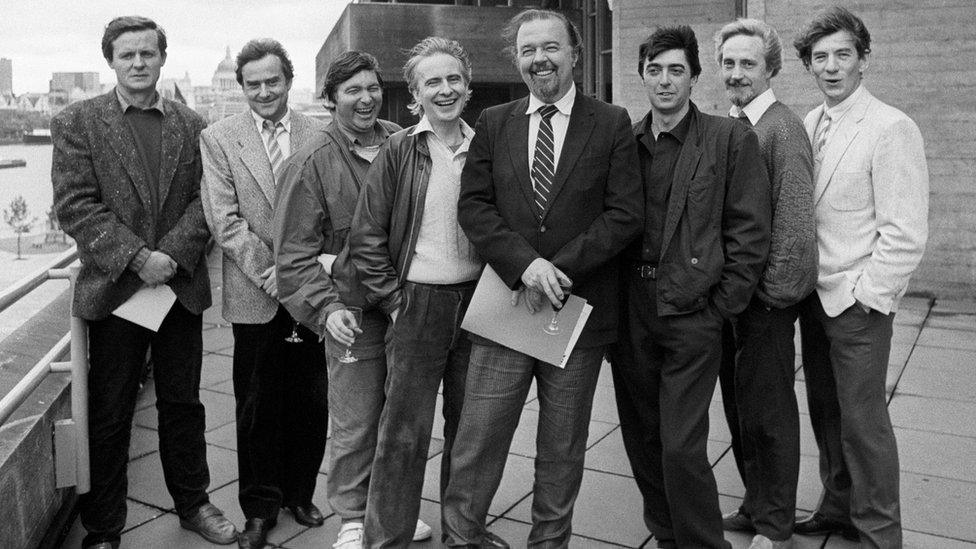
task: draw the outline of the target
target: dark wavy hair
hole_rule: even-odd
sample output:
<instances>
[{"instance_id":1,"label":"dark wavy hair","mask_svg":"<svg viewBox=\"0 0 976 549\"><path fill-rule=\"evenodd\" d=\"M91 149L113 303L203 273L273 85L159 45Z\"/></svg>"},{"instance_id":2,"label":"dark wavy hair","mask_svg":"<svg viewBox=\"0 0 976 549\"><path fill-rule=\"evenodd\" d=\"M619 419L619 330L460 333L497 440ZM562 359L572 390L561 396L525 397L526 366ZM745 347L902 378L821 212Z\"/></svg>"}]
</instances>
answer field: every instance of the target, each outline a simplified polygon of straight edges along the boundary
<instances>
[{"instance_id":1,"label":"dark wavy hair","mask_svg":"<svg viewBox=\"0 0 976 549\"><path fill-rule=\"evenodd\" d=\"M293 64L281 43L276 40L269 38L261 38L248 41L236 57L236 69L235 71L237 83L243 85L243 78L242 74L243 66L250 62L259 60L269 55L273 55L279 58L286 81L291 81L294 75Z\"/></svg>"},{"instance_id":2,"label":"dark wavy hair","mask_svg":"<svg viewBox=\"0 0 976 549\"><path fill-rule=\"evenodd\" d=\"M351 50L343 53L334 58L327 71L323 88L320 97L335 103L336 99L335 92L341 84L363 71L373 71L381 88L383 84L379 62L373 55L361 51Z\"/></svg>"},{"instance_id":3,"label":"dark wavy hair","mask_svg":"<svg viewBox=\"0 0 976 549\"><path fill-rule=\"evenodd\" d=\"M518 62L518 53L516 47L517 34L522 25L531 21L549 19L556 19L563 23L570 40L570 45L577 56L582 52L582 37L576 25L564 14L557 11L541 9L529 9L521 12L510 19L503 28L502 37L507 45L505 50L511 57L513 61Z\"/></svg>"},{"instance_id":4,"label":"dark wavy hair","mask_svg":"<svg viewBox=\"0 0 976 549\"><path fill-rule=\"evenodd\" d=\"M838 6L833 6L817 14L814 18L800 33L793 43L799 57L808 69L810 65L813 45L821 39L840 31L848 31L853 38L859 58L863 59L871 52L870 45L871 39L870 34L861 19L845 8Z\"/></svg>"},{"instance_id":5,"label":"dark wavy hair","mask_svg":"<svg viewBox=\"0 0 976 549\"><path fill-rule=\"evenodd\" d=\"M161 56L166 56L167 41L166 34L163 28L156 23L151 19L140 16L121 16L112 20L106 25L101 42L101 46L103 57L110 63L113 58L113 43L118 37L127 32L146 30L154 30L157 35L157 45Z\"/></svg>"},{"instance_id":6,"label":"dark wavy hair","mask_svg":"<svg viewBox=\"0 0 976 549\"><path fill-rule=\"evenodd\" d=\"M684 51L693 77L697 77L701 72L698 41L692 28L686 25L661 27L657 29L639 46L638 74L643 78L644 63L669 50L680 49Z\"/></svg>"}]
</instances>

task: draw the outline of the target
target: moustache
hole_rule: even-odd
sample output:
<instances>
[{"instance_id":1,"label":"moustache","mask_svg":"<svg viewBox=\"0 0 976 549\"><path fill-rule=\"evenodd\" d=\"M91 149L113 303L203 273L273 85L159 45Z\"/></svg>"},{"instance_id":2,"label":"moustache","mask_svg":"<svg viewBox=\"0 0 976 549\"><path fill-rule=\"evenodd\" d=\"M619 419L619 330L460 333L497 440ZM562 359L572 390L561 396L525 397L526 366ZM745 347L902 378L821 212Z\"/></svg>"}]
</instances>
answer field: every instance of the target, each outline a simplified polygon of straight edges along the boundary
<instances>
[{"instance_id":1,"label":"moustache","mask_svg":"<svg viewBox=\"0 0 976 549\"><path fill-rule=\"evenodd\" d=\"M550 62L542 61L544 62L539 62L535 63L531 66L531 70L536 72L546 70L554 70L557 68Z\"/></svg>"},{"instance_id":2,"label":"moustache","mask_svg":"<svg viewBox=\"0 0 976 549\"><path fill-rule=\"evenodd\" d=\"M730 78L725 80L726 86L731 87L742 87L751 86L751 81L744 79L734 79Z\"/></svg>"}]
</instances>

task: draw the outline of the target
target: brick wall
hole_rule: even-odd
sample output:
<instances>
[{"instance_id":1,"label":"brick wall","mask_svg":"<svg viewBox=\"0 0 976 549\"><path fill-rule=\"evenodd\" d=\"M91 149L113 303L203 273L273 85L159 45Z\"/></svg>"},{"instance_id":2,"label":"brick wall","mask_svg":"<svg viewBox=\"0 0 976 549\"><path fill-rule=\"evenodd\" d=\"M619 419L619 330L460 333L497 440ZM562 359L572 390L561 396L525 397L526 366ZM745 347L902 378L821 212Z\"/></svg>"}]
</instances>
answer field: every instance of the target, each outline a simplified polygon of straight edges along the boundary
<instances>
[{"instance_id":1,"label":"brick wall","mask_svg":"<svg viewBox=\"0 0 976 549\"><path fill-rule=\"evenodd\" d=\"M906 112L919 124L924 138L930 176L930 235L925 255L908 292L948 298L973 298L976 294L976 70L967 61L976 51L976 4L969 0L867 0L844 3L864 20L872 36L872 57L863 82L876 97ZM714 60L712 34L733 16L734 0L615 0L613 16L614 36L614 102L628 108L633 118L643 117L649 107L636 72L636 49L656 25L679 23L691 24L699 39L703 72L691 97L705 112L725 112L727 104ZM831 3L811 0L750 0L747 4L747 15L765 20L778 30L784 45L784 69L772 82L778 98L802 116L823 99L796 55L792 43L798 29L806 23L814 12Z\"/></svg>"}]
</instances>

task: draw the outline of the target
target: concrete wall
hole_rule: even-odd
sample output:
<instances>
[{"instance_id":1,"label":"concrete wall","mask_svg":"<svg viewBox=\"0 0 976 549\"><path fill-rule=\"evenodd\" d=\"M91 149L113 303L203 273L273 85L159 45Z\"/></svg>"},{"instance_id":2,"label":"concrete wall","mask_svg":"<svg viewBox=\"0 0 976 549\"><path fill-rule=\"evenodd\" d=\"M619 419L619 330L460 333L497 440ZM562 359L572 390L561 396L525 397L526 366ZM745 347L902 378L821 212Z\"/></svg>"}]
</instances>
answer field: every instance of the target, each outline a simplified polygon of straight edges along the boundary
<instances>
[{"instance_id":1,"label":"concrete wall","mask_svg":"<svg viewBox=\"0 0 976 549\"><path fill-rule=\"evenodd\" d=\"M908 292L948 298L971 298L976 295L976 70L966 61L976 50L976 4L969 0L866 0L842 3L863 18L872 36L872 54L864 83L876 97L906 112L918 123L924 137L930 175L930 238L925 255ZM636 72L637 45L659 24L685 23L693 26L700 41L703 73L691 97L706 112L726 112L727 104L714 60L712 35L733 16L734 0L614 0L614 102L627 107L635 119L644 115L649 107ZM777 28L784 43L784 69L772 82L778 98L802 116L823 99L797 57L792 42L797 32L815 12L833 3L813 0L749 0L746 15L765 20Z\"/></svg>"}]
</instances>

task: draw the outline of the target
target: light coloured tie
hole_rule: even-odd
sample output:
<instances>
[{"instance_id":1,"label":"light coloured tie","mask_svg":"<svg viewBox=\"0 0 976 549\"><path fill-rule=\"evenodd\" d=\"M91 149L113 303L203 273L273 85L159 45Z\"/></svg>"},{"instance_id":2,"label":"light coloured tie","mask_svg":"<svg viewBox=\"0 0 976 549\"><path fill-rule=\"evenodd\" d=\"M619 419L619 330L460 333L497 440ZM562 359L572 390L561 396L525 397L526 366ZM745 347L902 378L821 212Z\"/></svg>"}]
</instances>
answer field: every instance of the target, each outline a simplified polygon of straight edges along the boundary
<instances>
[{"instance_id":1,"label":"light coloured tie","mask_svg":"<svg viewBox=\"0 0 976 549\"><path fill-rule=\"evenodd\" d=\"M281 166L284 159L283 154L277 140L278 135L284 131L284 126L280 121L276 123L265 119L263 122L264 133L266 134L266 144L273 175L276 182L280 172Z\"/></svg>"},{"instance_id":2,"label":"light coloured tie","mask_svg":"<svg viewBox=\"0 0 976 549\"><path fill-rule=\"evenodd\" d=\"M551 118L559 110L553 105L545 105L538 110L541 117L534 153L533 163L531 172L535 194L538 218L541 221L548 204L554 177L554 137Z\"/></svg>"},{"instance_id":3,"label":"light coloured tie","mask_svg":"<svg viewBox=\"0 0 976 549\"><path fill-rule=\"evenodd\" d=\"M830 116L825 112L822 117L817 129L816 135L814 141L814 155L816 160L820 161L822 158L830 128L831 122Z\"/></svg>"}]
</instances>

